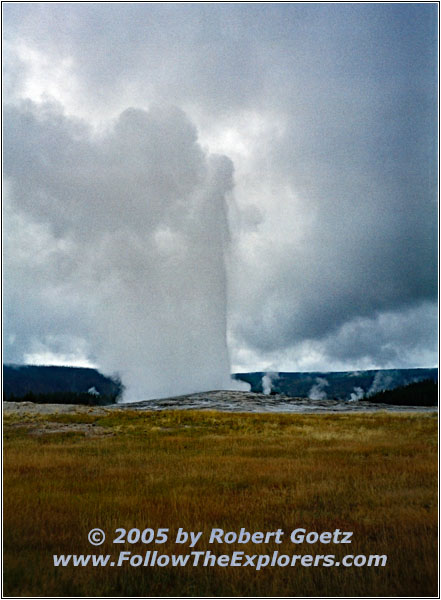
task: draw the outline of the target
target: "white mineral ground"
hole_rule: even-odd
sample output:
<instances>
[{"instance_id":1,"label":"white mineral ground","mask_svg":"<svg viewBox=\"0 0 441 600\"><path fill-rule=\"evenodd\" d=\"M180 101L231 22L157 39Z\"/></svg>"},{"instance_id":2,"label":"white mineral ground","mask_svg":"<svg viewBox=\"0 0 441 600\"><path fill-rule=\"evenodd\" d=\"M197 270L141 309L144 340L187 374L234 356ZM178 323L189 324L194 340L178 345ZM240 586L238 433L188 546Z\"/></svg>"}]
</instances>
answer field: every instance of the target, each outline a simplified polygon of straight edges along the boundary
<instances>
[{"instance_id":1,"label":"white mineral ground","mask_svg":"<svg viewBox=\"0 0 441 600\"><path fill-rule=\"evenodd\" d=\"M381 410L394 411L437 411L436 407L398 406L383 404L377 404L366 401L346 401L330 399L313 400L306 398L295 398L282 395L268 395L250 392L216 390L153 400L149 400L132 403L122 403L105 406L68 405L60 404L36 404L29 402L3 402L3 414L13 413L21 415L44 414L61 414L76 413L105 414L109 411L122 410L215 410L230 412L270 413L324 413L347 412L369 412Z\"/></svg>"}]
</instances>

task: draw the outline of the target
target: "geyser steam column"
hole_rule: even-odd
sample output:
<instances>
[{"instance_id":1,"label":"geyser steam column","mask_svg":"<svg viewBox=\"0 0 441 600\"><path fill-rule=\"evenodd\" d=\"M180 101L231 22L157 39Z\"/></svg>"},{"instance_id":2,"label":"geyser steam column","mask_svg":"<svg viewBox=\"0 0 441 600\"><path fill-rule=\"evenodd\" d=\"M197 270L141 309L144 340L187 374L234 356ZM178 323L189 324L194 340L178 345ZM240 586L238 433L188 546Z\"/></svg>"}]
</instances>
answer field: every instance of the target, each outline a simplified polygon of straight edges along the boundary
<instances>
[{"instance_id":1,"label":"geyser steam column","mask_svg":"<svg viewBox=\"0 0 441 600\"><path fill-rule=\"evenodd\" d=\"M149 112L129 109L120 116L106 143L108 155L103 160L115 164L117 171L113 176L115 189L107 188L107 230L102 233L101 251L108 264L108 274L102 286L101 308L95 340L100 366L109 372L119 371L126 386L125 400L140 400L231 387L230 371L226 341L226 291L225 252L228 241L228 231L225 196L232 186L232 162L225 156L207 156L197 142L196 130L181 111L174 109L156 109Z\"/></svg>"},{"instance_id":2,"label":"geyser steam column","mask_svg":"<svg viewBox=\"0 0 441 600\"><path fill-rule=\"evenodd\" d=\"M147 111L130 109L122 113L105 133L94 135L87 124L65 115L59 105L27 103L5 107L5 176L7 180L8 243L7 247L9 324L20 343L22 356L34 350L67 356L82 351L105 373L119 372L126 387L125 400L140 400L231 386L226 339L226 277L224 256L228 243L225 195L232 187L232 163L227 157L207 155L198 143L196 130L182 111L175 108L155 108ZM14 320L14 313L22 315L21 321Z\"/></svg>"}]
</instances>

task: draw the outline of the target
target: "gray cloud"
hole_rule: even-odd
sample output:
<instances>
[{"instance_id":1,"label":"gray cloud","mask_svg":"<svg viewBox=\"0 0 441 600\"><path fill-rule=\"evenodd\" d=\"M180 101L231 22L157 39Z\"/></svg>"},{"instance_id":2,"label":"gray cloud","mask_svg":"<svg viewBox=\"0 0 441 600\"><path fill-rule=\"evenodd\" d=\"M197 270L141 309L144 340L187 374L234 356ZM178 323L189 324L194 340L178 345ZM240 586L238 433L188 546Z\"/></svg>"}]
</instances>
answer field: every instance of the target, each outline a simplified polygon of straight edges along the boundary
<instances>
[{"instance_id":1,"label":"gray cloud","mask_svg":"<svg viewBox=\"0 0 441 600\"><path fill-rule=\"evenodd\" d=\"M47 298L52 305L59 285L52 282L51 272L67 281L76 247L81 244L110 259L115 274L103 279L98 267L79 265L82 280L95 281L96 295L87 290L90 304L113 288L109 281L125 273L127 286L139 291L135 274L151 251L151 236L166 223L156 240L163 252L179 243L166 230L181 231L182 204L202 189L213 198L217 217L193 259L207 279L213 265L202 256L215 234L214 248L225 248L227 201L232 241L228 248L230 352L234 368L281 370L304 368L423 366L436 364L436 229L437 7L432 4L341 4L183 5L34 3L5 5L5 80L12 110L5 113L5 172L10 178L13 218L24 220L45 247L40 268L46 300L21 298L20 313L24 319L22 349L50 330L68 352L67 334L84 309L72 284L72 302L52 309L54 325L44 315ZM10 226L12 277L11 302L5 300L5 320L17 323L17 281L30 278L13 242L21 225ZM98 357L96 342L90 342L89 325L75 329L78 339L89 339L89 356ZM139 203L148 182L149 222L139 218ZM191 122L178 111L163 113L154 105L174 104L183 108ZM43 103L53 95L69 118ZM230 157L234 164L234 189L231 161L207 157L211 150ZM21 103L27 95L39 104L31 110ZM35 233L36 223L50 225L48 231ZM31 322L33 313L40 315L40 328ZM184 224L184 233L190 237L191 223ZM127 106L139 106L145 111L127 110ZM95 124L93 135L84 122ZM176 287L186 284L176 275Z\"/></svg>"}]
</instances>

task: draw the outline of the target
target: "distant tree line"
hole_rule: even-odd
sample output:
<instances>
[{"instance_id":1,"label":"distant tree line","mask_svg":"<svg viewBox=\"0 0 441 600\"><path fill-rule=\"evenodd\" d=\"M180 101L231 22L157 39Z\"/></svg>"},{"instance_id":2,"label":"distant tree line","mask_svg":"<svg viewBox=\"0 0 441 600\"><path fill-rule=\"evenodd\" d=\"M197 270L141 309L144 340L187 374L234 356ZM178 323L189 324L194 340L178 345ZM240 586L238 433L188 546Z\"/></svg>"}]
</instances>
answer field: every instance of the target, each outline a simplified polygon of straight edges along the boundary
<instances>
[{"instance_id":1,"label":"distant tree line","mask_svg":"<svg viewBox=\"0 0 441 600\"><path fill-rule=\"evenodd\" d=\"M17 397L13 395L7 397L5 400L13 402L30 402L38 404L61 404L72 405L76 404L90 406L102 406L116 403L115 402L115 398L110 396L98 395L88 393L64 392L56 392L44 394L35 394L30 392L25 395Z\"/></svg>"},{"instance_id":2,"label":"distant tree line","mask_svg":"<svg viewBox=\"0 0 441 600\"><path fill-rule=\"evenodd\" d=\"M405 385L394 389L381 391L364 399L370 402L393 405L410 406L438 406L438 383L429 379Z\"/></svg>"},{"instance_id":3,"label":"distant tree line","mask_svg":"<svg viewBox=\"0 0 441 600\"><path fill-rule=\"evenodd\" d=\"M109 377L99 373L96 369L72 367L44 366L3 365L3 399L7 401L29 401L39 403L79 404L92 405L102 405L116 403L122 396L124 387L118 376Z\"/></svg>"},{"instance_id":4,"label":"distant tree line","mask_svg":"<svg viewBox=\"0 0 441 600\"><path fill-rule=\"evenodd\" d=\"M378 389L377 384L378 378L383 383L385 388L390 389L406 386L413 382L429 379L438 381L438 368L418 368L416 369L397 369L333 372L280 372L271 377L271 393L286 395L290 397L308 398L312 387L317 384L317 378L325 379L328 384L325 389L328 399L350 400L355 388L360 388L365 391L365 395L369 395L368 389ZM236 379L250 383L252 393L263 393L263 380L266 372L250 372L248 373L237 373L232 376Z\"/></svg>"}]
</instances>

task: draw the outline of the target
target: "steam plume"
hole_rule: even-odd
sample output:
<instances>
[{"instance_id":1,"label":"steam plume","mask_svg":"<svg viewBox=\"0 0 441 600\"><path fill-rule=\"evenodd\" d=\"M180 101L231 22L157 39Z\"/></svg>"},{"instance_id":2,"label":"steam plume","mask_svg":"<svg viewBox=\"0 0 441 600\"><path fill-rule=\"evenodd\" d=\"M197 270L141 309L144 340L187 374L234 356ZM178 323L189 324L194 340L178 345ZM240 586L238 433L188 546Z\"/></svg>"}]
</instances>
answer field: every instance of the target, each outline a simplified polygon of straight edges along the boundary
<instances>
[{"instance_id":1,"label":"steam plume","mask_svg":"<svg viewBox=\"0 0 441 600\"><path fill-rule=\"evenodd\" d=\"M308 395L309 399L316 400L323 400L327 398L327 394L324 388L330 385L325 378L316 377L316 382L311 388Z\"/></svg>"},{"instance_id":2,"label":"steam plume","mask_svg":"<svg viewBox=\"0 0 441 600\"><path fill-rule=\"evenodd\" d=\"M87 341L89 355L105 373L119 372L126 387L126 398L135 400L230 387L231 383L226 338L226 288L225 255L229 242L225 197L232 187L232 162L224 156L207 155L198 144L196 131L183 112L175 108L155 108L149 111L130 109L122 113L104 135L94 137L82 123L63 116L56 107L27 104L7 109L5 140L5 173L9 186L8 210L12 220L32 236L33 243L21 248L10 246L8 256L12 256L10 286L14 286L13 265L15 253L21 252L21 286L21 309L26 313L26 298L32 298L48 316L44 330L31 320L27 324L28 338L17 336L24 354L39 340L44 339L48 350L71 343L75 336ZM35 243L45 254L44 266L35 261ZM26 267L31 277L25 280Z\"/></svg>"},{"instance_id":3,"label":"steam plume","mask_svg":"<svg viewBox=\"0 0 441 600\"><path fill-rule=\"evenodd\" d=\"M271 394L273 381L274 382L278 377L278 373L274 373L268 372L262 377L262 389L264 394L269 395Z\"/></svg>"},{"instance_id":4,"label":"steam plume","mask_svg":"<svg viewBox=\"0 0 441 600\"><path fill-rule=\"evenodd\" d=\"M356 386L353 390L350 395L349 401L354 402L360 400L364 398L364 390L360 387Z\"/></svg>"}]
</instances>

